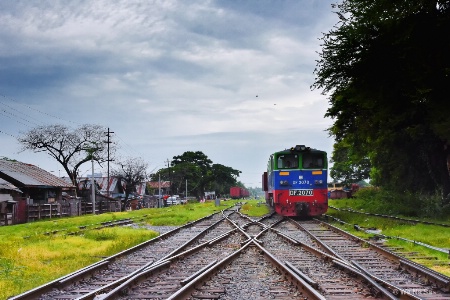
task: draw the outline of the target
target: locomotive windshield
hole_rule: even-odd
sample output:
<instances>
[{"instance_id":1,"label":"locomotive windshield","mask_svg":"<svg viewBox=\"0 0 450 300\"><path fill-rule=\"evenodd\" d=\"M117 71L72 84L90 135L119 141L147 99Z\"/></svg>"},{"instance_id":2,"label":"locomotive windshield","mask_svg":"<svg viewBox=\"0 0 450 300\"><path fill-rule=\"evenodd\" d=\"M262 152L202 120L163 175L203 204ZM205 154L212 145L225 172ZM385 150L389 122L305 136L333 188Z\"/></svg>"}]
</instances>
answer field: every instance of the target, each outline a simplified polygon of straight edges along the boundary
<instances>
[{"instance_id":1,"label":"locomotive windshield","mask_svg":"<svg viewBox=\"0 0 450 300\"><path fill-rule=\"evenodd\" d=\"M311 169L320 168L320 169L324 168L324 158L322 153L304 153L303 156L303 168L307 169Z\"/></svg>"},{"instance_id":2,"label":"locomotive windshield","mask_svg":"<svg viewBox=\"0 0 450 300\"><path fill-rule=\"evenodd\" d=\"M282 155L279 155L278 158L277 162L279 170L280 169L291 169L298 168L298 155L296 154L286 154Z\"/></svg>"}]
</instances>

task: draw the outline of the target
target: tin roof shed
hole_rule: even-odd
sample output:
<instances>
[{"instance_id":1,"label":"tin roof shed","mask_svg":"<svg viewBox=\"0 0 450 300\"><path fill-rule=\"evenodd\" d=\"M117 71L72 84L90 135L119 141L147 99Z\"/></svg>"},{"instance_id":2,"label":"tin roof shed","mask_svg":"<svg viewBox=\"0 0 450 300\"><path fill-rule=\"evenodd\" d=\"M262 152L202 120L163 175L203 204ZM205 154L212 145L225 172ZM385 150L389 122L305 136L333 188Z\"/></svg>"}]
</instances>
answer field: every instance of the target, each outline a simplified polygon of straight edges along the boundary
<instances>
[{"instance_id":1,"label":"tin roof shed","mask_svg":"<svg viewBox=\"0 0 450 300\"><path fill-rule=\"evenodd\" d=\"M15 161L0 160L0 178L5 180L20 188L23 187L49 188L53 187L64 188L73 188L73 185L65 181L38 167L33 165Z\"/></svg>"}]
</instances>

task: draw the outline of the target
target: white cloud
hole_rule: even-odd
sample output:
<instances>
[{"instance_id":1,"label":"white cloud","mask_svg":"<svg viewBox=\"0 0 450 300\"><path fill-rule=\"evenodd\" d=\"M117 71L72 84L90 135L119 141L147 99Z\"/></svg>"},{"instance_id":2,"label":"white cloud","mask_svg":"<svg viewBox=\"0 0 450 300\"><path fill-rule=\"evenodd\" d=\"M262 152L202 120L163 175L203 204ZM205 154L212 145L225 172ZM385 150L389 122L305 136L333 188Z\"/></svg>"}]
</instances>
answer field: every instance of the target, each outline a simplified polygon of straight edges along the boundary
<instances>
[{"instance_id":1,"label":"white cloud","mask_svg":"<svg viewBox=\"0 0 450 300\"><path fill-rule=\"evenodd\" d=\"M331 143L325 130L332 122L323 118L328 104L326 97L309 89L314 80L313 72L320 45L318 38L336 22L329 4L334 1L297 0L293 1L179 1L172 0L136 1L42 1L36 2L7 0L0 2L0 39L0 93L6 97L0 100L0 108L11 111L1 103L9 104L31 117L0 114L0 128L7 133L16 136L38 124L65 122L69 125L92 123L104 125L114 131L124 156L140 156L155 165L184 151L201 150L214 161L244 171L241 178L244 183L258 183L267 158L271 152L300 143L331 151ZM17 154L18 145L11 136L0 132L0 142L4 146L0 155L58 169L57 165L42 154L26 153Z\"/></svg>"}]
</instances>

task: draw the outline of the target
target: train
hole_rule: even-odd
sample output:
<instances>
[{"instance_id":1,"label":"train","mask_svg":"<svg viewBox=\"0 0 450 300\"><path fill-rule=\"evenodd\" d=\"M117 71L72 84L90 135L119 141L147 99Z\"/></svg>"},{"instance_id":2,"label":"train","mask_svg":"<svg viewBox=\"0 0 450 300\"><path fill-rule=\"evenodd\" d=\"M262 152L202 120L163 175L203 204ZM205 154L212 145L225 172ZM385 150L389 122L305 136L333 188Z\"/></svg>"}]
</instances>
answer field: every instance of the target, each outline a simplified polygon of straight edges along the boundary
<instances>
[{"instance_id":1,"label":"train","mask_svg":"<svg viewBox=\"0 0 450 300\"><path fill-rule=\"evenodd\" d=\"M230 197L233 199L242 199L248 197L249 197L250 194L248 190L244 188L236 186L230 188Z\"/></svg>"},{"instance_id":2,"label":"train","mask_svg":"<svg viewBox=\"0 0 450 300\"><path fill-rule=\"evenodd\" d=\"M304 145L297 145L288 149L275 152L270 155L267 165L267 169L262 176L262 188L265 193L265 199L268 205L272 207L276 213L284 216L299 217L312 217L324 214L328 208L328 192L327 183L328 169L327 153L324 151L313 149Z\"/></svg>"}]
</instances>

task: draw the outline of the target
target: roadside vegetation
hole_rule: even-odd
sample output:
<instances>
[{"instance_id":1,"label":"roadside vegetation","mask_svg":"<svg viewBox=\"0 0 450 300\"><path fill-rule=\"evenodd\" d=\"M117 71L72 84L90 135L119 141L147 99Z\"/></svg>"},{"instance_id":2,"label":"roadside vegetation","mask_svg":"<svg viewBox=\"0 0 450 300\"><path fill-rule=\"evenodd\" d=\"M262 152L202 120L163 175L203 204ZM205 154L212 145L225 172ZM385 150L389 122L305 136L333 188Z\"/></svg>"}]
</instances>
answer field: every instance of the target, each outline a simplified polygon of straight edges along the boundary
<instances>
[{"instance_id":1,"label":"roadside vegetation","mask_svg":"<svg viewBox=\"0 0 450 300\"><path fill-rule=\"evenodd\" d=\"M180 226L232 206L238 201L222 201L220 206L216 207L214 202L194 203L173 206L160 209L146 209L97 215L87 215L78 217L55 219L17 225L0 227L0 299L6 299L41 285L131 247L158 236L157 232L146 229L144 225L159 226ZM111 227L100 229L94 229L105 222L122 220L131 218L137 226ZM245 210L251 213L252 204Z\"/></svg>"},{"instance_id":2,"label":"roadside vegetation","mask_svg":"<svg viewBox=\"0 0 450 300\"><path fill-rule=\"evenodd\" d=\"M332 203L337 207L351 207L356 210L360 210L366 212L402 216L409 218L431 219L440 222L448 222L450 225L449 215L450 217L450 205L446 205L442 206L442 196L439 192L434 195L411 193L406 192L400 193L378 188L369 187L358 190L352 199L343 199Z\"/></svg>"},{"instance_id":3,"label":"roadside vegetation","mask_svg":"<svg viewBox=\"0 0 450 300\"><path fill-rule=\"evenodd\" d=\"M257 200L254 200L250 201L246 201L246 203L241 207L240 212L251 217L261 217L269 213L270 212L269 208L266 204L265 206L265 201Z\"/></svg>"},{"instance_id":4,"label":"roadside vegetation","mask_svg":"<svg viewBox=\"0 0 450 300\"><path fill-rule=\"evenodd\" d=\"M413 260L419 263L444 274L450 277L450 261L449 252L445 253L422 246L418 242L444 249L450 250L450 228L437 225L431 225L402 220L363 214L369 213L389 215L411 220L419 220L442 224L450 224L450 215L436 214L435 218L430 214L439 200L439 195L435 198L428 198L426 202L421 199L416 199L411 195L397 195L376 189L364 189L355 194L355 198L334 200L329 200L329 205L341 209L350 209L359 213L329 208L327 215L337 218L349 224L347 225L335 224L339 227L351 232L356 235L365 238L375 238L380 234L390 237L384 241L386 245L393 247L401 247L401 252L411 253L416 252L421 255L422 259L418 258ZM374 234L369 234L356 230L354 224L362 228L372 230ZM406 242L397 238L404 238L415 242Z\"/></svg>"}]
</instances>

